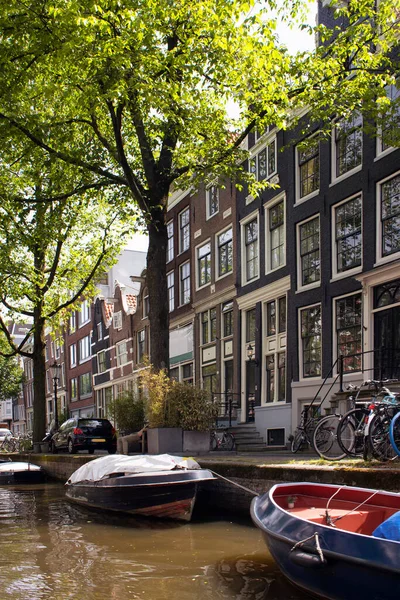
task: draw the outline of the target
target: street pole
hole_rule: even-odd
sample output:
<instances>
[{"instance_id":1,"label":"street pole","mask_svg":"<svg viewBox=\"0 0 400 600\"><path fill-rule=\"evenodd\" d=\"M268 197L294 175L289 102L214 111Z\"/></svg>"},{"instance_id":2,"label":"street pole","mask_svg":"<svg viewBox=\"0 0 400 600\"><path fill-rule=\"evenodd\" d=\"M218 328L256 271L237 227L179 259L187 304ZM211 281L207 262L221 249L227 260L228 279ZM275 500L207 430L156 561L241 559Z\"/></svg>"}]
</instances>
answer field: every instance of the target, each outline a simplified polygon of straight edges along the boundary
<instances>
[{"instance_id":1,"label":"street pole","mask_svg":"<svg viewBox=\"0 0 400 600\"><path fill-rule=\"evenodd\" d=\"M58 415L57 396L57 386L58 378L56 375L53 379L54 383L54 415L55 429L57 432L58 428Z\"/></svg>"}]
</instances>

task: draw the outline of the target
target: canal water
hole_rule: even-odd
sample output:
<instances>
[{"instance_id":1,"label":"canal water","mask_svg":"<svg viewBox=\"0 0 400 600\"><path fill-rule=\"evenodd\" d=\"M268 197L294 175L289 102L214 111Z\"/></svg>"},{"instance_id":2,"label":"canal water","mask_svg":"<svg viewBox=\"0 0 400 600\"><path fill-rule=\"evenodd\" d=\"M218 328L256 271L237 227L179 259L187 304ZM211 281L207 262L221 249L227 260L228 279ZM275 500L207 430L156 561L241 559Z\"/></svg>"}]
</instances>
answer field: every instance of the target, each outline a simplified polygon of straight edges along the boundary
<instances>
[{"instance_id":1,"label":"canal water","mask_svg":"<svg viewBox=\"0 0 400 600\"><path fill-rule=\"evenodd\" d=\"M63 484L49 484L32 487L0 487L0 594L2 600L102 600L115 599L176 600L308 600L308 596L302 594L287 583L268 554L258 531L249 521L227 520L217 516L196 518L189 524L117 517L78 508L65 501Z\"/></svg>"}]
</instances>

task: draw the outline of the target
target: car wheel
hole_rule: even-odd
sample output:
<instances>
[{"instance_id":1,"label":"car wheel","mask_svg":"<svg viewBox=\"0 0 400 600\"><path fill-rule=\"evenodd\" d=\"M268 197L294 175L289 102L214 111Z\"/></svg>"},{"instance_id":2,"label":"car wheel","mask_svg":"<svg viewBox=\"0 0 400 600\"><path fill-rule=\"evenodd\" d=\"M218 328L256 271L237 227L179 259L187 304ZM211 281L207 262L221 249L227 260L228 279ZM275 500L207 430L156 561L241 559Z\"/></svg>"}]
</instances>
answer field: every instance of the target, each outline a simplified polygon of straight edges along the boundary
<instances>
[{"instance_id":1,"label":"car wheel","mask_svg":"<svg viewBox=\"0 0 400 600\"><path fill-rule=\"evenodd\" d=\"M68 452L69 454L73 454L75 453L75 449L73 443L71 439L69 439L68 442Z\"/></svg>"},{"instance_id":2,"label":"car wheel","mask_svg":"<svg viewBox=\"0 0 400 600\"><path fill-rule=\"evenodd\" d=\"M88 451L89 454L94 454L94 448L89 448Z\"/></svg>"}]
</instances>

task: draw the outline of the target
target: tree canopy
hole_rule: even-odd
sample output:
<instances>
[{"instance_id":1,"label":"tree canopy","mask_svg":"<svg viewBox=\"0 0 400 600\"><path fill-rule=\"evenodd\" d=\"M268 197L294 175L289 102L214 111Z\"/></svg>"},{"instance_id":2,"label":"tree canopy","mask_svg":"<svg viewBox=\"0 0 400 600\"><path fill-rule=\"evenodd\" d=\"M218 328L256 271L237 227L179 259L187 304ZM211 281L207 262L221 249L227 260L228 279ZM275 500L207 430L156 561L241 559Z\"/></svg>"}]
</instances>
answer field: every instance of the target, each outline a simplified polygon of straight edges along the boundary
<instances>
[{"instance_id":1,"label":"tree canopy","mask_svg":"<svg viewBox=\"0 0 400 600\"><path fill-rule=\"evenodd\" d=\"M16 398L21 390L21 386L23 379L23 371L15 357L11 357L7 358L0 355L0 402ZM3 336L0 336L0 348L7 352L7 342Z\"/></svg>"}]
</instances>

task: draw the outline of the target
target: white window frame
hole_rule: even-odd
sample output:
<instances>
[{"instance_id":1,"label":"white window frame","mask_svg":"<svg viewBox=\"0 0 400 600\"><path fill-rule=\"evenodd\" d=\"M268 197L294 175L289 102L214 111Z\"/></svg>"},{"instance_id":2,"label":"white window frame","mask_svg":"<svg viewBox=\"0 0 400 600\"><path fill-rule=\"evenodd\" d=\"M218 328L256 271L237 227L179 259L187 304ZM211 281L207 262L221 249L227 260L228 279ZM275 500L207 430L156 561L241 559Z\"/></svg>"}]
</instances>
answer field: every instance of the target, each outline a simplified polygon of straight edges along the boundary
<instances>
[{"instance_id":1,"label":"white window frame","mask_svg":"<svg viewBox=\"0 0 400 600\"><path fill-rule=\"evenodd\" d=\"M99 351L97 355L97 373L99 374L103 373L107 370L106 365L106 351L104 350L100 351ZM100 356L104 356L104 369L100 369Z\"/></svg>"},{"instance_id":2,"label":"white window frame","mask_svg":"<svg viewBox=\"0 0 400 600\"><path fill-rule=\"evenodd\" d=\"M200 337L202 346L211 344L215 344L218 338L218 324L217 307L215 306L200 313ZM215 311L215 336L212 340L212 330L211 323L212 325L211 315L211 311ZM208 339L206 340L204 339L203 330L203 315L205 315L207 324Z\"/></svg>"},{"instance_id":3,"label":"white window frame","mask_svg":"<svg viewBox=\"0 0 400 600\"><path fill-rule=\"evenodd\" d=\"M216 182L215 182L206 187L206 220L208 220L215 216L215 215L219 213L220 201L219 192L219 188ZM216 189L217 201L217 210L211 213L210 209L211 191L211 190Z\"/></svg>"},{"instance_id":4,"label":"white window frame","mask_svg":"<svg viewBox=\"0 0 400 600\"><path fill-rule=\"evenodd\" d=\"M264 204L265 218L265 270L266 274L274 272L286 266L286 227L287 223L286 214L286 193L284 192ZM271 247L270 224L270 210L283 201L283 216L284 214L283 231L284 259L283 263L276 267L272 268L271 265Z\"/></svg>"},{"instance_id":5,"label":"white window frame","mask_svg":"<svg viewBox=\"0 0 400 600\"><path fill-rule=\"evenodd\" d=\"M124 365L128 363L128 349L127 340L123 340L115 344L116 354L116 366L119 367ZM125 356L125 360L121 360L124 358ZM123 351L121 350L126 349Z\"/></svg>"},{"instance_id":6,"label":"white window frame","mask_svg":"<svg viewBox=\"0 0 400 600\"><path fill-rule=\"evenodd\" d=\"M333 347L332 351L333 363L337 360L338 356L337 349L337 329L336 325L337 315L337 301L341 300L348 297L360 295L361 297L361 320L360 324L361 334L361 353L364 349L363 340L363 335L364 331L363 324L364 315L363 298L362 290L360 290L338 296L332 297L332 335ZM363 356L361 356L361 368L359 371L355 371L343 373L343 376L349 379L354 379L354 377L362 373ZM338 364L335 370L337 374L339 371Z\"/></svg>"},{"instance_id":7,"label":"white window frame","mask_svg":"<svg viewBox=\"0 0 400 600\"><path fill-rule=\"evenodd\" d=\"M391 174L387 177L377 182L376 187L376 216L377 214L376 223L376 261L375 266L385 264L394 260L400 258L400 251L388 255L383 257L382 232L382 210L381 201L382 185L388 181L395 177L400 176L400 170Z\"/></svg>"},{"instance_id":8,"label":"white window frame","mask_svg":"<svg viewBox=\"0 0 400 600\"><path fill-rule=\"evenodd\" d=\"M312 304L305 306L298 307L298 333L299 365L299 381L313 381L322 379L323 365L323 323L323 317L322 302L317 302ZM320 307L321 323L321 342L320 346L321 350L321 374L316 376L304 377L303 350L303 345L301 333L301 315L302 311L319 306Z\"/></svg>"},{"instance_id":9,"label":"white window frame","mask_svg":"<svg viewBox=\"0 0 400 600\"><path fill-rule=\"evenodd\" d=\"M103 326L102 321L101 321L97 323L97 340L99 341L103 339Z\"/></svg>"},{"instance_id":10,"label":"white window frame","mask_svg":"<svg viewBox=\"0 0 400 600\"><path fill-rule=\"evenodd\" d=\"M248 170L250 174L252 172L251 168L251 164L255 158L255 162L256 168L255 177L257 181L267 181L277 174L278 171L277 166L277 137L276 132L274 132L265 137L263 135L260 139L252 148L250 151L248 161ZM275 168L272 172L268 172L268 160L269 158L268 151L267 149L266 165L267 173L265 178L261 179L258 178L259 166L259 155L268 147L273 143L274 141L274 158Z\"/></svg>"},{"instance_id":11,"label":"white window frame","mask_svg":"<svg viewBox=\"0 0 400 600\"><path fill-rule=\"evenodd\" d=\"M86 362L92 358L91 348L91 344L90 335L84 337L79 340L79 364Z\"/></svg>"},{"instance_id":12,"label":"white window frame","mask_svg":"<svg viewBox=\"0 0 400 600\"><path fill-rule=\"evenodd\" d=\"M319 194L320 190L321 163L320 158L321 144L319 139L318 144L318 172L319 184L317 189L304 196L300 196L300 167L299 160L300 156L299 145L296 146L295 151L295 159L296 171L295 175L296 179L295 183L296 185L296 192L295 201L296 205L306 201L310 199ZM321 136L319 131L309 136L308 140Z\"/></svg>"},{"instance_id":13,"label":"white window frame","mask_svg":"<svg viewBox=\"0 0 400 600\"><path fill-rule=\"evenodd\" d=\"M175 275L174 271L171 271L167 273L167 288L168 298L169 312L173 312L175 308L175 286L174 275ZM172 286L168 286L170 281L169 279L171 275L172 277ZM170 291L172 288L172 296L170 295ZM171 305L171 301L172 303L172 308Z\"/></svg>"},{"instance_id":14,"label":"white window frame","mask_svg":"<svg viewBox=\"0 0 400 600\"><path fill-rule=\"evenodd\" d=\"M77 364L77 352L76 345L75 343L70 345L69 350L70 368L72 368L76 366Z\"/></svg>"},{"instance_id":15,"label":"white window frame","mask_svg":"<svg viewBox=\"0 0 400 600\"><path fill-rule=\"evenodd\" d=\"M145 291L147 292L143 297L142 317L142 319L143 319L147 318L149 313L149 295L147 290Z\"/></svg>"},{"instance_id":16,"label":"white window frame","mask_svg":"<svg viewBox=\"0 0 400 600\"><path fill-rule=\"evenodd\" d=\"M381 138L382 131L382 127L378 127L378 134L376 138L376 156L375 160L378 160L383 157L397 149L399 149L395 146L389 146L383 150L382 145L382 136ZM394 86L397 87L398 93L400 95L400 80L397 81L398 85L393 84L389 84L386 88L390 88L390 89ZM391 101L393 98L391 95Z\"/></svg>"},{"instance_id":17,"label":"white window frame","mask_svg":"<svg viewBox=\"0 0 400 600\"><path fill-rule=\"evenodd\" d=\"M81 304L81 308L79 314L79 328L83 327L83 326L89 322L90 322L90 303L86 300L84 300Z\"/></svg>"},{"instance_id":18,"label":"white window frame","mask_svg":"<svg viewBox=\"0 0 400 600\"><path fill-rule=\"evenodd\" d=\"M178 221L179 243L179 254L181 254L189 250L190 248L190 207L188 206L180 212L178 216ZM188 243L187 247L183 248L182 245L182 238L181 234L182 230L184 227L188 227L189 234L188 237ZM183 216L187 211L188 215L188 222L183 228L181 222Z\"/></svg>"},{"instance_id":19,"label":"white window frame","mask_svg":"<svg viewBox=\"0 0 400 600\"><path fill-rule=\"evenodd\" d=\"M331 182L330 186L334 185L339 182L347 178L356 173L362 169L364 156L363 131L363 125L361 125L362 144L361 153L361 163L341 175L337 176L336 173L337 151L336 146L336 130L337 124L343 121L348 121L348 119L338 119L334 124L331 133ZM362 123L363 121L362 117L361 115Z\"/></svg>"},{"instance_id":20,"label":"white window frame","mask_svg":"<svg viewBox=\"0 0 400 600\"><path fill-rule=\"evenodd\" d=\"M232 223L220 231L215 234L215 280L217 281L226 277L232 274L234 265L233 254L233 227ZM219 251L220 246L219 245L219 237L231 229L232 231L232 237L231 241L232 247L232 262L231 269L227 272L219 276L219 268L220 264L219 260L220 256Z\"/></svg>"},{"instance_id":21,"label":"white window frame","mask_svg":"<svg viewBox=\"0 0 400 600\"><path fill-rule=\"evenodd\" d=\"M245 286L254 282L258 280L260 276L260 217L259 212L260 211L256 210L246 217L240 221L241 235L241 274L242 286ZM247 270L246 255L245 232L245 226L253 220L257 220L257 227L258 235L257 242L258 252L257 271L257 275L253 278L247 281Z\"/></svg>"},{"instance_id":22,"label":"white window frame","mask_svg":"<svg viewBox=\"0 0 400 600\"><path fill-rule=\"evenodd\" d=\"M137 333L137 362L140 363L143 359L146 353L146 330L145 328L140 330ZM139 356L139 351L141 340L143 343L143 352L142 356ZM143 340L139 339L141 338L141 334L143 334Z\"/></svg>"},{"instance_id":23,"label":"white window frame","mask_svg":"<svg viewBox=\"0 0 400 600\"><path fill-rule=\"evenodd\" d=\"M363 195L361 191L333 205L331 208L331 228L332 244L331 248L332 262L332 275L331 282L353 276L361 272L363 268L364 231L363 222ZM357 266L339 273L337 267L336 229L336 209L342 205L358 197L360 197L361 201L361 264Z\"/></svg>"},{"instance_id":24,"label":"white window frame","mask_svg":"<svg viewBox=\"0 0 400 600\"><path fill-rule=\"evenodd\" d=\"M310 217L296 224L296 254L297 258L296 262L297 272L297 291L301 292L321 286L322 259L321 252L321 224L320 213L316 213ZM301 239L300 232L302 226L311 221L316 219L320 220L319 221L319 243L320 275L319 280L305 285L302 284L302 268L301 245Z\"/></svg>"},{"instance_id":25,"label":"white window frame","mask_svg":"<svg viewBox=\"0 0 400 600\"><path fill-rule=\"evenodd\" d=\"M167 224L167 256L166 261L167 263L174 259L174 224L173 220L170 220Z\"/></svg>"},{"instance_id":26,"label":"white window frame","mask_svg":"<svg viewBox=\"0 0 400 600\"><path fill-rule=\"evenodd\" d=\"M179 307L184 306L185 306L191 302L191 275L192 277L191 270L190 261L187 261L179 265ZM182 285L183 280L182 279L182 270L185 265L189 265L189 277L185 279L189 279L189 298L186 302L182 303L182 294L183 290Z\"/></svg>"},{"instance_id":27,"label":"white window frame","mask_svg":"<svg viewBox=\"0 0 400 600\"><path fill-rule=\"evenodd\" d=\"M196 267L195 279L196 285L196 290L199 290L211 285L212 281L212 248L211 239L209 238L204 240L199 244L195 247ZM209 251L210 280L204 284L200 284L199 261L201 257L199 257L199 253L202 247L209 245L210 253Z\"/></svg>"},{"instance_id":28,"label":"white window frame","mask_svg":"<svg viewBox=\"0 0 400 600\"><path fill-rule=\"evenodd\" d=\"M113 328L117 330L121 330L122 328L122 310L118 311L113 314Z\"/></svg>"}]
</instances>

